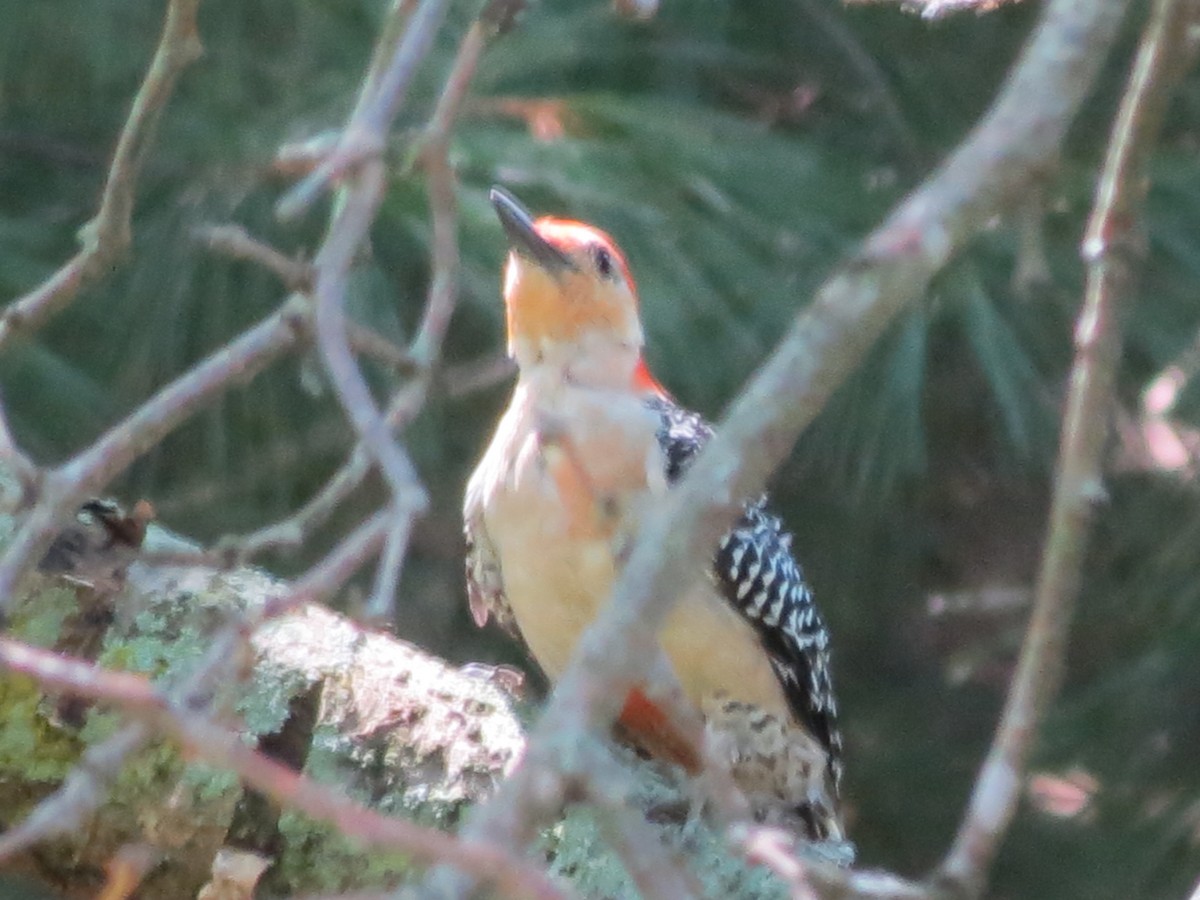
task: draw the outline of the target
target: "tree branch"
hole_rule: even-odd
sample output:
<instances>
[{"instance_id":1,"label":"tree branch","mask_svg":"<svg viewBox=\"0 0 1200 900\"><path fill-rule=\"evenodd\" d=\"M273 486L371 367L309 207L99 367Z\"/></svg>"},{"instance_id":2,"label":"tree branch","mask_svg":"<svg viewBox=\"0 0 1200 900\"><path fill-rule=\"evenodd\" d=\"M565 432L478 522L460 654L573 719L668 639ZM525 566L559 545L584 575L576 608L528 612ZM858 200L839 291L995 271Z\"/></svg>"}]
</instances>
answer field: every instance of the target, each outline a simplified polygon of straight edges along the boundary
<instances>
[{"instance_id":1,"label":"tree branch","mask_svg":"<svg viewBox=\"0 0 1200 900\"><path fill-rule=\"evenodd\" d=\"M1131 294L1135 272L1146 246L1137 226L1147 187L1145 163L1159 133L1167 103L1183 69L1188 28L1200 8L1194 0L1156 0L1115 123L1082 250L1087 269L1086 295L1076 328L1076 356L1071 375L1044 554L1035 590L1034 607L1017 668L991 749L981 769L966 814L953 845L937 874L971 897L978 894L1020 799L1022 776L1033 740L1060 685L1071 616L1079 590L1090 525L1096 505L1104 500L1103 457L1115 396L1116 373L1121 353L1121 311Z\"/></svg>"},{"instance_id":2,"label":"tree branch","mask_svg":"<svg viewBox=\"0 0 1200 900\"><path fill-rule=\"evenodd\" d=\"M202 54L202 48L196 26L196 15L200 0L170 0L160 41L121 132L108 173L98 213L80 232L82 249L41 285L12 303L0 315L0 349L4 348L16 334L33 332L69 304L82 286L107 271L127 252L132 240L131 220L138 174L162 111L182 71Z\"/></svg>"},{"instance_id":3,"label":"tree branch","mask_svg":"<svg viewBox=\"0 0 1200 900\"><path fill-rule=\"evenodd\" d=\"M48 547L61 524L87 498L100 491L116 476L199 409L233 385L248 382L278 357L308 338L307 313L302 304L290 303L170 383L85 450L61 466L45 474L40 498L0 558L0 617L7 614L13 600L17 581Z\"/></svg>"}]
</instances>

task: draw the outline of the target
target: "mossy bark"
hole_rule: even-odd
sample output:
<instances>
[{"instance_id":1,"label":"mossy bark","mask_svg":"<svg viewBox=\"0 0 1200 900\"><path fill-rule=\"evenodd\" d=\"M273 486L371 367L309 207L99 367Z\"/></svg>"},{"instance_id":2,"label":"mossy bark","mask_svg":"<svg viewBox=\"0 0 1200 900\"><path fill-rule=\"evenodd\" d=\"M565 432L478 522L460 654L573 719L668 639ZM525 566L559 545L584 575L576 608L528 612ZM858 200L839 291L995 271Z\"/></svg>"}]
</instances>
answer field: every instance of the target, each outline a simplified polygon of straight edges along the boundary
<instances>
[{"instance_id":1,"label":"mossy bark","mask_svg":"<svg viewBox=\"0 0 1200 900\"><path fill-rule=\"evenodd\" d=\"M486 677L476 677L389 635L369 630L320 606L309 606L259 628L243 666L234 659L217 705L225 721L262 749L376 808L436 826L452 826L464 806L484 796L520 754L524 736L508 695ZM138 894L146 900L197 896L219 848L234 845L263 852L274 860L262 883L263 896L394 883L407 867L401 854L365 854L328 826L287 811L245 789L231 774L184 758L177 745L158 740L128 760L98 811L82 826L40 845L7 868L34 875L69 896L93 897L107 862L122 844L147 841L163 855ZM222 574L200 569L154 569L134 563L119 594L99 601L89 589L57 576L38 574L27 579L10 625L12 635L43 647L80 650L104 665L147 673L164 686L183 676L203 654L213 633L230 617L287 587L263 572L247 569ZM86 750L127 722L119 711L47 695L28 677L0 672L0 829L16 826L37 803L58 789Z\"/></svg>"}]
</instances>

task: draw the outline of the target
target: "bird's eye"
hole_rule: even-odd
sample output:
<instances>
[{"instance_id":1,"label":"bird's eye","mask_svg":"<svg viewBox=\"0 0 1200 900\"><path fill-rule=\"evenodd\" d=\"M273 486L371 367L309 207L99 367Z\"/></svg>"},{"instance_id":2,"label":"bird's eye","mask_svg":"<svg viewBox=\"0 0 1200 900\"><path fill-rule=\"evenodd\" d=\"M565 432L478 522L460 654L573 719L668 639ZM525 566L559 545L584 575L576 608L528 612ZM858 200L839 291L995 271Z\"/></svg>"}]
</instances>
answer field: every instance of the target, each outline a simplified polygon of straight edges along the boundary
<instances>
[{"instance_id":1,"label":"bird's eye","mask_svg":"<svg viewBox=\"0 0 1200 900\"><path fill-rule=\"evenodd\" d=\"M612 278L615 273L615 267L612 255L608 249L602 246L598 245L593 249L593 254L596 268L599 274L605 278Z\"/></svg>"}]
</instances>

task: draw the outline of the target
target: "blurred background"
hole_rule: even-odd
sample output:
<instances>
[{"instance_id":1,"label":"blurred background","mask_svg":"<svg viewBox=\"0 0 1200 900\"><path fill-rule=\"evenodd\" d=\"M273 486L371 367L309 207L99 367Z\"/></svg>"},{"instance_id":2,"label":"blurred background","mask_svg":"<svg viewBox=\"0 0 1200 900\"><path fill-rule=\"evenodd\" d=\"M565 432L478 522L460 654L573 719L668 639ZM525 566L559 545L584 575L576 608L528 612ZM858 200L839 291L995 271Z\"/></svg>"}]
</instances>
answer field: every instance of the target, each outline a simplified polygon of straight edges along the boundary
<instances>
[{"instance_id":1,"label":"blurred background","mask_svg":"<svg viewBox=\"0 0 1200 900\"><path fill-rule=\"evenodd\" d=\"M502 182L536 210L582 218L608 229L625 248L642 293L652 367L682 402L717 418L827 272L959 140L986 107L1038 13L1033 2L927 24L891 5L846 8L830 0L668 1L648 24L623 19L598 0L536 5L486 55L452 147L460 182L461 294L432 398L405 437L433 499L405 567L396 632L453 660L524 661L502 636L470 625L461 581L460 492L507 395L498 277L505 246L485 193ZM1110 121L1141 22L1137 11L1069 141L1058 178L980 240L892 330L806 434L775 482L775 495L832 629L847 740L851 827L863 863L921 875L947 846L998 712L1030 604L1082 274L1078 247ZM1147 221L1150 252L1130 317L1105 502L1092 543L1063 694L1036 755L1027 801L1000 858L991 898L1181 898L1200 875L1200 522L1195 466L1199 446L1200 80L1191 78L1176 99L1154 166ZM55 462L94 438L172 377L276 307L284 291L267 271L211 255L193 236L199 226L233 221L290 254L304 255L318 243L324 209L286 227L273 220L273 203L290 182L272 163L278 145L339 126L350 108L384 10L383 0L205 0L200 13L206 56L185 74L143 170L132 258L35 338L0 356L0 388L19 438L40 461ZM93 214L112 147L161 28L161 0L0 0L0 301L31 289L74 251L76 230ZM310 359L283 363L182 428L113 486L124 499L151 498L166 526L204 542L284 516L308 499L348 454L350 432ZM353 314L402 343L419 320L428 278L429 222L422 180L400 171L407 140L428 116L468 13L458 10L395 135L396 175L353 284ZM379 484L368 485L303 555L263 560L279 573L298 573L378 502ZM396 384L385 370L370 371L381 392Z\"/></svg>"}]
</instances>

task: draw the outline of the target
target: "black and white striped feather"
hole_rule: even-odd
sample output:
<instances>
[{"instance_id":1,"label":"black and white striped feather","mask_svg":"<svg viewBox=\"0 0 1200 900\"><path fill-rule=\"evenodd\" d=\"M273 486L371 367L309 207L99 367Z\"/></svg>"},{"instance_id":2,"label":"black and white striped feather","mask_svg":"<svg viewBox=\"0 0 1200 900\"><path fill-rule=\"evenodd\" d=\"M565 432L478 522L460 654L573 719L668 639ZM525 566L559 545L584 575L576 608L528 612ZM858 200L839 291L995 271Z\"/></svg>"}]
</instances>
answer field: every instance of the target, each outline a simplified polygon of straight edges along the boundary
<instances>
[{"instance_id":1,"label":"black and white striped feather","mask_svg":"<svg viewBox=\"0 0 1200 900\"><path fill-rule=\"evenodd\" d=\"M712 575L728 602L753 626L769 656L795 717L828 751L834 791L839 789L842 772L842 741L837 720L837 708L830 670L829 635L800 567L791 551L792 536L784 531L780 519L769 512L765 497L746 505L744 513L721 542L714 557ZM684 473L699 450L713 437L713 431L700 415L681 408L665 397L651 396L645 403L660 416L659 443L665 454L668 481L674 481Z\"/></svg>"}]
</instances>

